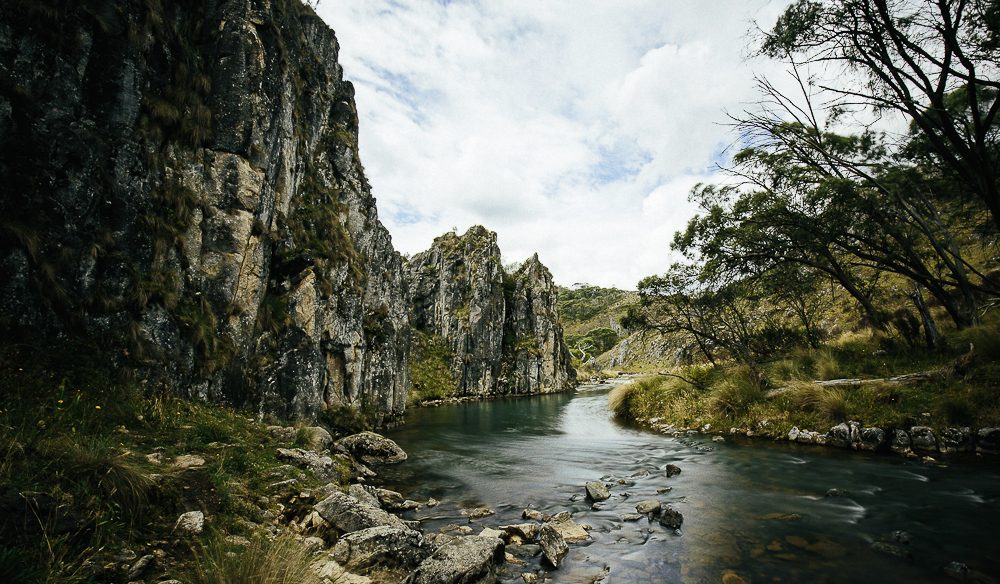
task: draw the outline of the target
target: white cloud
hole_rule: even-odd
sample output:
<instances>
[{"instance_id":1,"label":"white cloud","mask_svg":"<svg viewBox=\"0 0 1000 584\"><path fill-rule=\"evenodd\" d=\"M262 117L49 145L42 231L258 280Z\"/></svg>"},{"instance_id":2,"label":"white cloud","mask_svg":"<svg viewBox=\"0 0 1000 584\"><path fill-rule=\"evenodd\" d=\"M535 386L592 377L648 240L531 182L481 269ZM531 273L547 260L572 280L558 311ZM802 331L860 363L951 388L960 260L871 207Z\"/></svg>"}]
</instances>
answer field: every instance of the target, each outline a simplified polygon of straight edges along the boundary
<instances>
[{"instance_id":1,"label":"white cloud","mask_svg":"<svg viewBox=\"0 0 1000 584\"><path fill-rule=\"evenodd\" d=\"M375 3L364 0L326 0L319 12L337 32L346 77L355 83L361 126L361 156L378 199L380 215L401 252L414 253L427 248L434 237L456 226L462 231L476 222L496 231L506 261L520 260L537 251L560 283L585 282L631 288L644 276L664 271L671 261L668 242L694 212L686 197L694 183L710 180L721 150L732 140L723 111L739 111L755 97L751 68L770 74L777 70L772 63L745 61L751 20L772 23L786 1L623 0L618 2L591 2L522 0L430 2L411 0Z\"/></svg>"}]
</instances>

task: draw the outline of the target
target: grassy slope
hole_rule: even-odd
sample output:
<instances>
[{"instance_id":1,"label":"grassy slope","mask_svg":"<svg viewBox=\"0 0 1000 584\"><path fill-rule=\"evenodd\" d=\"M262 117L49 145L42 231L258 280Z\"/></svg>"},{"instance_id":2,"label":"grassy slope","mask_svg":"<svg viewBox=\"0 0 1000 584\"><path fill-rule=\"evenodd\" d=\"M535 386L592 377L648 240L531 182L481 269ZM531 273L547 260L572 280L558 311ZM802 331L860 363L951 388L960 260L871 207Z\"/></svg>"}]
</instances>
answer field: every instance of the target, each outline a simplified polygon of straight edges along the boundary
<instances>
[{"instance_id":1,"label":"grassy slope","mask_svg":"<svg viewBox=\"0 0 1000 584\"><path fill-rule=\"evenodd\" d=\"M67 368L55 366L50 361L66 356L7 350L0 358L0 383L6 396L0 412L0 480L6 525L0 533L0 582L85 582L124 581L127 566L136 560L121 555L124 548L139 555L153 554L159 559L145 576L158 573L191 581L237 582L242 580L213 578L206 567L235 550L249 564L259 562L271 544L232 548L223 542L226 535L240 535L255 540L263 537L264 523L277 512L293 513L267 486L285 479L296 478L295 492L320 484L310 473L289 467L275 458L278 443L264 425L247 417L247 413L167 396L144 396L139 382L119 380L80 361ZM201 509L207 517L206 531L194 540L180 539L170 534L179 513ZM202 468L179 470L168 464L174 455L195 454L207 461ZM152 463L146 455L158 453L165 462ZM51 373L59 369L72 371L64 374ZM295 559L293 553L278 555Z\"/></svg>"},{"instance_id":2,"label":"grassy slope","mask_svg":"<svg viewBox=\"0 0 1000 584\"><path fill-rule=\"evenodd\" d=\"M723 431L733 427L775 437L785 435L792 426L822 431L848 419L883 428L906 427L913 425L986 427L1000 425L1000 318L979 327L947 333L945 349L937 353L910 347L890 337L865 333L846 333L815 350L799 349L777 357L756 370L731 364L695 365L669 371L686 379L664 375L651 376L617 390L611 399L611 406L620 417L649 423L652 419L682 428L697 428L709 423L714 430ZM943 374L912 384L877 383L843 387L822 387L813 380L852 378L882 378L929 370L941 370ZM968 350L970 343L976 347L974 365L966 371L950 371Z\"/></svg>"}]
</instances>

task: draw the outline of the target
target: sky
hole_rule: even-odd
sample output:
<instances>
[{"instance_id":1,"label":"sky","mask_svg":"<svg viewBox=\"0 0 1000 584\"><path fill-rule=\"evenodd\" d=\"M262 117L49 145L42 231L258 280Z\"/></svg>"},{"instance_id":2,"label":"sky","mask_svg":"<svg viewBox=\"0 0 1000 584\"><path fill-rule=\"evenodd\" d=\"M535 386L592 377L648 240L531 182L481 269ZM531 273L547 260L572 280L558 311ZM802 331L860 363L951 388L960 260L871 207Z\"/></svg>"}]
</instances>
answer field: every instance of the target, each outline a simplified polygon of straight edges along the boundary
<instances>
[{"instance_id":1,"label":"sky","mask_svg":"<svg viewBox=\"0 0 1000 584\"><path fill-rule=\"evenodd\" d=\"M536 252L561 286L585 283L633 290L644 276L665 272L675 257L668 248L674 232L683 228L696 210L687 197L694 184L724 181L716 165L726 162L735 139L726 113L739 114L757 98L753 75L784 77L784 66L752 55L754 22L768 29L788 2L784 0L420 0L322 0L317 11L337 34L345 77L354 83L360 122L360 155L377 201L380 219L389 229L396 249L408 255L423 251L441 234L480 224L496 232L505 263L520 262Z\"/></svg>"}]
</instances>

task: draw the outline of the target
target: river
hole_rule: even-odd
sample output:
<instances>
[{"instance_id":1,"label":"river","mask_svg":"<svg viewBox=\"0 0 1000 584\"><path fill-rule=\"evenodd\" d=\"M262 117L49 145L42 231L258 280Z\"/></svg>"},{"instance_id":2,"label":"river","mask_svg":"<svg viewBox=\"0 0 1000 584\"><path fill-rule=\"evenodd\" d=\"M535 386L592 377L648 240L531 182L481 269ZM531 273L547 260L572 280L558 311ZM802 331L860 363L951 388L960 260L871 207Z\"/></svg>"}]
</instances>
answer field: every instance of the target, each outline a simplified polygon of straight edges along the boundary
<instances>
[{"instance_id":1,"label":"river","mask_svg":"<svg viewBox=\"0 0 1000 584\"><path fill-rule=\"evenodd\" d=\"M451 525L469 525L478 533L483 527L524 522L520 512L529 506L550 514L570 510L575 522L590 525L592 540L572 545L564 565L548 574L556 582L591 582L603 575L606 583L681 582L755 582L929 582L952 581L945 569L950 562L961 562L980 575L1000 575L1000 545L996 536L1000 520L1000 467L995 460L969 457L939 465L927 465L896 456L867 454L798 444L730 440L716 445L709 436L667 437L617 423L607 409L608 384L580 386L577 392L412 409L405 424L389 434L409 453L409 461L383 471L386 481L412 499L438 498L442 504L410 513L429 532ZM643 499L659 499L684 514L683 527L677 534L654 521L623 522L621 518ZM585 482L600 479L613 484L611 498L594 509L583 496ZM524 566L507 565L503 582L521 582L520 573L543 569L537 557ZM490 506L497 514L470 522L460 510L479 505ZM664 468L672 462L683 470L678 476L666 478ZM826 497L829 489L848 491L845 497ZM881 540L895 547L872 546ZM907 557L892 555L887 549L897 550Z\"/></svg>"}]
</instances>

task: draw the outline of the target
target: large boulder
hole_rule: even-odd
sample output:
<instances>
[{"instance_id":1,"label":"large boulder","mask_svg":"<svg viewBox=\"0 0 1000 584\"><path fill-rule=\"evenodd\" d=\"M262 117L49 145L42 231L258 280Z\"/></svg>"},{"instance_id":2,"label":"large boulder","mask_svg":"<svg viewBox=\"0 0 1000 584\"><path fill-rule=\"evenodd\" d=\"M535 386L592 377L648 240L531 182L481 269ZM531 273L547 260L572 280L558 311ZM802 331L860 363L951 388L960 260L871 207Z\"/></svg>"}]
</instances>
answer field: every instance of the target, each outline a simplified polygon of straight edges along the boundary
<instances>
[{"instance_id":1,"label":"large boulder","mask_svg":"<svg viewBox=\"0 0 1000 584\"><path fill-rule=\"evenodd\" d=\"M387 526L405 530L406 526L401 519L345 493L336 492L313 506L316 512L333 527L344 533L348 533L374 527Z\"/></svg>"},{"instance_id":2,"label":"large boulder","mask_svg":"<svg viewBox=\"0 0 1000 584\"><path fill-rule=\"evenodd\" d=\"M569 549L566 541L559 531L554 527L552 523L546 523L541 528L538 535L538 542L541 547L545 558L553 567L558 568L561 562L568 553Z\"/></svg>"},{"instance_id":3,"label":"large boulder","mask_svg":"<svg viewBox=\"0 0 1000 584\"><path fill-rule=\"evenodd\" d=\"M441 546L430 556L422 562L406 581L407 584L491 584L497 581L498 572L504 561L504 545L501 539L493 537L469 536L454 539Z\"/></svg>"},{"instance_id":4,"label":"large boulder","mask_svg":"<svg viewBox=\"0 0 1000 584\"><path fill-rule=\"evenodd\" d=\"M362 572L372 568L394 568L411 571L417 568L431 553L430 547L426 545L422 534L412 529L393 527L382 525L349 533L340 538L332 549L331 557L349 570Z\"/></svg>"},{"instance_id":5,"label":"large boulder","mask_svg":"<svg viewBox=\"0 0 1000 584\"><path fill-rule=\"evenodd\" d=\"M352 456L366 464L394 464L407 460L407 454L392 440L373 432L363 432L340 439L336 444L347 450Z\"/></svg>"}]
</instances>

